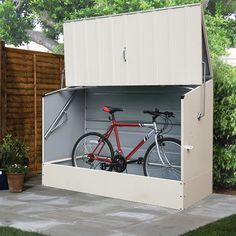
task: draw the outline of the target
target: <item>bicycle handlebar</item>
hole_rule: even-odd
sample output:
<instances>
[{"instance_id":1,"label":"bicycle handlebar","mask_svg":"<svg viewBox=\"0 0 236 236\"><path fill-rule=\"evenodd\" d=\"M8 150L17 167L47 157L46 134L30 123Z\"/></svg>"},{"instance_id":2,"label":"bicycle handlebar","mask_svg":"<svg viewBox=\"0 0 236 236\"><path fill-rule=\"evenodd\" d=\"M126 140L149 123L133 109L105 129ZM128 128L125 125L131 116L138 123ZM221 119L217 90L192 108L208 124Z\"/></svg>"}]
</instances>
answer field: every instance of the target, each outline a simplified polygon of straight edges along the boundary
<instances>
[{"instance_id":1,"label":"bicycle handlebar","mask_svg":"<svg viewBox=\"0 0 236 236\"><path fill-rule=\"evenodd\" d=\"M156 109L153 111L146 110L142 111L146 114L149 114L155 117L156 118L161 115L164 115L168 117L175 117L173 113L174 112L167 112L169 111L162 112L157 109Z\"/></svg>"}]
</instances>

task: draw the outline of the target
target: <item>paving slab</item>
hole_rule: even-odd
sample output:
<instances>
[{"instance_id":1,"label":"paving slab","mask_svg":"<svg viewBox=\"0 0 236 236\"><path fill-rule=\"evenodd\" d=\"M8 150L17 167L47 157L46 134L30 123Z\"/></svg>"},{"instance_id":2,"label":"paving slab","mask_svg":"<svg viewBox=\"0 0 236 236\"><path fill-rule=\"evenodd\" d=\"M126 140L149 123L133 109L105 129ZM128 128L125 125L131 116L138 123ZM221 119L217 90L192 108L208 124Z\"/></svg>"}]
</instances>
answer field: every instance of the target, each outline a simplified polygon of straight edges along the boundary
<instances>
[{"instance_id":1,"label":"paving slab","mask_svg":"<svg viewBox=\"0 0 236 236\"><path fill-rule=\"evenodd\" d=\"M236 196L220 194L213 194L187 209L182 211L156 206L126 201L88 194L46 187L41 185L41 176L37 176L26 182L25 190L21 193L17 193L13 194L6 190L0 190L0 225L5 226L11 226L25 230L41 232L53 236L127 236L159 236L163 235L171 236L180 235L188 231L232 214L236 214Z\"/></svg>"}]
</instances>

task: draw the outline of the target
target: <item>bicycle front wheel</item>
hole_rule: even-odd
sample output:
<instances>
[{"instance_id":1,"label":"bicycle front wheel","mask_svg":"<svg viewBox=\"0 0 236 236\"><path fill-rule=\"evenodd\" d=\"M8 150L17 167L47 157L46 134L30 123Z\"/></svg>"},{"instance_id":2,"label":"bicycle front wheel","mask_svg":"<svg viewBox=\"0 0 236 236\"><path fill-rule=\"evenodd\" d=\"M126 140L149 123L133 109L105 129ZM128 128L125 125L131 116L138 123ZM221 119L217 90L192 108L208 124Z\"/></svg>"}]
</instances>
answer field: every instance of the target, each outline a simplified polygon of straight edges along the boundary
<instances>
[{"instance_id":1,"label":"bicycle front wheel","mask_svg":"<svg viewBox=\"0 0 236 236\"><path fill-rule=\"evenodd\" d=\"M103 135L99 133L95 132L91 132L83 135L78 139L73 148L72 155L72 162L73 166L93 169L97 169L101 168L101 161L98 161L91 158L92 155L99 156L105 158L112 158L114 154L113 148L111 144L108 139L103 140Z\"/></svg>"},{"instance_id":2,"label":"bicycle front wheel","mask_svg":"<svg viewBox=\"0 0 236 236\"><path fill-rule=\"evenodd\" d=\"M181 176L181 144L180 140L173 138L164 138L160 140L158 140L158 147L157 147L155 142L150 145L145 154L143 166L144 174L146 176L154 177L163 178L167 179L180 180Z\"/></svg>"}]
</instances>

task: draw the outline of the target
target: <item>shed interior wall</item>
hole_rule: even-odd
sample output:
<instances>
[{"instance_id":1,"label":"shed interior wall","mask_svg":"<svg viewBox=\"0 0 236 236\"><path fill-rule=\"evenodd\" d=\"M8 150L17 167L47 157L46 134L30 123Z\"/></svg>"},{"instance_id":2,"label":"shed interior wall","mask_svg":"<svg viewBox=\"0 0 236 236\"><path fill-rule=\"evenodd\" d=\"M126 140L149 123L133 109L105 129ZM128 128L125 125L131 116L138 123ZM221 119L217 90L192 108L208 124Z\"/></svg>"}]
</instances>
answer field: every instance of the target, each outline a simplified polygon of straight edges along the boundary
<instances>
[{"instance_id":1,"label":"shed interior wall","mask_svg":"<svg viewBox=\"0 0 236 236\"><path fill-rule=\"evenodd\" d=\"M72 148L77 138L84 133L84 117L85 101L84 90L79 90L77 91L67 91L57 92L44 97L44 105L43 107L44 111L43 144L44 142L43 154L43 158L44 162L48 162L52 161L59 160L66 158L71 157ZM59 123L59 127L49 134L46 140L45 135L48 130L49 130L51 125L66 103L71 96L75 93L75 96L67 112L67 121L65 115Z\"/></svg>"}]
</instances>

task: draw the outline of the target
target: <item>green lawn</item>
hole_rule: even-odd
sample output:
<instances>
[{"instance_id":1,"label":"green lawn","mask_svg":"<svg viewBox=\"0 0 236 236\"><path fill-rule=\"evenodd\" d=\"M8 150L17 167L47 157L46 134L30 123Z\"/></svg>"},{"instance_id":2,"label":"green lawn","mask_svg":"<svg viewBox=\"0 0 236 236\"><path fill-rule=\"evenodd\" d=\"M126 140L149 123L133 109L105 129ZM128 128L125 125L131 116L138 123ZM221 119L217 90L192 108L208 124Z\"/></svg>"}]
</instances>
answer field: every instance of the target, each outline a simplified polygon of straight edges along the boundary
<instances>
[{"instance_id":1,"label":"green lawn","mask_svg":"<svg viewBox=\"0 0 236 236\"><path fill-rule=\"evenodd\" d=\"M187 236L206 236L204 235L211 236L236 236L236 215L231 215L231 216L224 218L212 223L208 224L197 229L184 234L182 235Z\"/></svg>"},{"instance_id":2,"label":"green lawn","mask_svg":"<svg viewBox=\"0 0 236 236\"><path fill-rule=\"evenodd\" d=\"M15 228L9 227L1 227L0 225L0 236L46 236L46 235L38 233L32 232L23 231Z\"/></svg>"}]
</instances>

